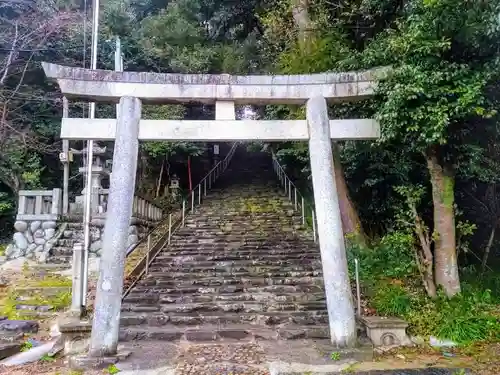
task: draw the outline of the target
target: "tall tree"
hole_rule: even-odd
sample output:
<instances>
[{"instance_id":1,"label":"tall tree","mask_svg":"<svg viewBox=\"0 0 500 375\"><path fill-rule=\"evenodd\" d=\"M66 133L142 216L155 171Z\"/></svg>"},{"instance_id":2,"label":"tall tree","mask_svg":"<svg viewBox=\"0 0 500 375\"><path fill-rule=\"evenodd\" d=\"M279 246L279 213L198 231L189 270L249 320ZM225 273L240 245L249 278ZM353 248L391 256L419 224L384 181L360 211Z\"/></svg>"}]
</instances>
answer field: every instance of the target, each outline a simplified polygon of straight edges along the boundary
<instances>
[{"instance_id":1,"label":"tall tree","mask_svg":"<svg viewBox=\"0 0 500 375\"><path fill-rule=\"evenodd\" d=\"M463 148L464 134L474 119L494 116L487 94L487 88L497 76L496 60L498 53L495 41L499 37L498 18L492 14L498 14L499 1L418 0L407 3L406 12L395 29L388 29L377 38L363 54L366 62L370 64L392 64L392 73L378 87L380 103L378 116L381 121L384 140L398 141L410 152L419 153L425 160L432 188L434 257L435 279L449 297L460 292L456 242L455 203L455 186L456 166L460 158L468 158L467 149Z\"/></svg>"}]
</instances>

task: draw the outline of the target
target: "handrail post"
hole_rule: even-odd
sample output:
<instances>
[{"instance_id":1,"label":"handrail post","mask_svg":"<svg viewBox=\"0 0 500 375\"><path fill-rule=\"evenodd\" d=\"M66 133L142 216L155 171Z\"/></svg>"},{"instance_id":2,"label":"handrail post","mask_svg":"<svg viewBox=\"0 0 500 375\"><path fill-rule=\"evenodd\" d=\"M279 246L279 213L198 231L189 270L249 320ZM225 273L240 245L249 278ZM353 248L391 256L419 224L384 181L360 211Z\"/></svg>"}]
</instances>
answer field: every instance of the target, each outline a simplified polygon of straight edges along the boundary
<instances>
[{"instance_id":1,"label":"handrail post","mask_svg":"<svg viewBox=\"0 0 500 375\"><path fill-rule=\"evenodd\" d=\"M185 208L186 202L187 201L183 200L182 205L182 227L186 226L185 225Z\"/></svg>"},{"instance_id":2,"label":"handrail post","mask_svg":"<svg viewBox=\"0 0 500 375\"><path fill-rule=\"evenodd\" d=\"M168 244L169 246L171 242L172 226L172 213L169 213L169 221L168 238Z\"/></svg>"},{"instance_id":3,"label":"handrail post","mask_svg":"<svg viewBox=\"0 0 500 375\"><path fill-rule=\"evenodd\" d=\"M198 187L198 204L201 205L201 195L202 197L201 190L201 184L199 184Z\"/></svg>"},{"instance_id":4,"label":"handrail post","mask_svg":"<svg viewBox=\"0 0 500 375\"><path fill-rule=\"evenodd\" d=\"M316 224L315 213L313 209L312 212L312 220L314 243L318 242L317 241L316 232Z\"/></svg>"},{"instance_id":5,"label":"handrail post","mask_svg":"<svg viewBox=\"0 0 500 375\"><path fill-rule=\"evenodd\" d=\"M150 252L151 246L151 235L149 234L147 238L147 248L146 261L145 274L148 275L149 267Z\"/></svg>"},{"instance_id":6,"label":"handrail post","mask_svg":"<svg viewBox=\"0 0 500 375\"><path fill-rule=\"evenodd\" d=\"M81 317L83 305L83 295L84 291L83 278L83 262L84 258L83 254L84 250L83 244L79 243L75 243L73 247L72 266L72 301L70 311L71 313L79 318Z\"/></svg>"},{"instance_id":7,"label":"handrail post","mask_svg":"<svg viewBox=\"0 0 500 375\"><path fill-rule=\"evenodd\" d=\"M298 188L294 187L294 205L296 212L298 208L297 193L297 189Z\"/></svg>"},{"instance_id":8,"label":"handrail post","mask_svg":"<svg viewBox=\"0 0 500 375\"><path fill-rule=\"evenodd\" d=\"M359 262L357 258L354 259L355 263L355 272L356 284L357 304L357 314L360 318L362 314L361 307L361 302L360 289L359 270Z\"/></svg>"},{"instance_id":9,"label":"handrail post","mask_svg":"<svg viewBox=\"0 0 500 375\"><path fill-rule=\"evenodd\" d=\"M292 180L288 179L288 193L290 202L292 200L291 187L291 181Z\"/></svg>"},{"instance_id":10,"label":"handrail post","mask_svg":"<svg viewBox=\"0 0 500 375\"><path fill-rule=\"evenodd\" d=\"M305 205L304 198L302 195L301 199L301 203L302 219L302 225L305 226Z\"/></svg>"},{"instance_id":11,"label":"handrail post","mask_svg":"<svg viewBox=\"0 0 500 375\"><path fill-rule=\"evenodd\" d=\"M207 181L205 177L204 182L204 195L206 198L207 194Z\"/></svg>"},{"instance_id":12,"label":"handrail post","mask_svg":"<svg viewBox=\"0 0 500 375\"><path fill-rule=\"evenodd\" d=\"M194 198L195 190L192 190L191 193L191 213L194 213Z\"/></svg>"}]
</instances>

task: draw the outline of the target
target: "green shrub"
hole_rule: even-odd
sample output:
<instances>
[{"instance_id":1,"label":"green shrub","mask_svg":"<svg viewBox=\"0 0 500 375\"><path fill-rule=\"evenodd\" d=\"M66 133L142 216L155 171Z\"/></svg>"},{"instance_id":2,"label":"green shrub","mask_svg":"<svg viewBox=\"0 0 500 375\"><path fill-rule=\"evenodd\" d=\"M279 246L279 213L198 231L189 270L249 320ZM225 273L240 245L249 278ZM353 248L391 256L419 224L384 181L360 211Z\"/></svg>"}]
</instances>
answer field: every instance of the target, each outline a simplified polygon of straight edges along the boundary
<instances>
[{"instance_id":1,"label":"green shrub","mask_svg":"<svg viewBox=\"0 0 500 375\"><path fill-rule=\"evenodd\" d=\"M399 285L379 283L371 302L372 304L379 314L390 316L403 316L408 314L411 308L411 300L409 295L403 287Z\"/></svg>"},{"instance_id":2,"label":"green shrub","mask_svg":"<svg viewBox=\"0 0 500 375\"><path fill-rule=\"evenodd\" d=\"M414 255L414 238L412 233L404 231L393 231L384 236L383 238L367 247L362 246L348 238L348 259L350 271L353 277L354 267L354 258L359 259L360 275L360 279L367 283L373 282L382 277L391 278L403 278L415 275L417 270Z\"/></svg>"},{"instance_id":3,"label":"green shrub","mask_svg":"<svg viewBox=\"0 0 500 375\"><path fill-rule=\"evenodd\" d=\"M351 277L354 277L354 259L359 258L360 281L370 304L379 315L401 317L410 323L409 333L426 337L433 335L442 339L449 339L464 345L480 341L500 341L500 309L498 305L500 301L500 276L489 273L483 274L472 267L465 269L462 276L462 293L449 299L440 291L438 297L433 300L426 295L417 272L414 256L414 238L412 233L403 231L393 231L368 247L356 245L354 241L348 245L348 260Z\"/></svg>"}]
</instances>

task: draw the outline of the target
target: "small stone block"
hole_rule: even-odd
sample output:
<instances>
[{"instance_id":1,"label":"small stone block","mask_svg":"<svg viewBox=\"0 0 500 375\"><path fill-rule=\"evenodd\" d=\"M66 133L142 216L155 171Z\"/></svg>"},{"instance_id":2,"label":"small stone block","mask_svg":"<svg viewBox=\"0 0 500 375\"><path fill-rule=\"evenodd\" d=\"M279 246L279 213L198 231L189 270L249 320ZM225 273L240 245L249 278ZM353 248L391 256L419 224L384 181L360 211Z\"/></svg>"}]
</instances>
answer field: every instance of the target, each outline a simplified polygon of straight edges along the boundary
<instances>
[{"instance_id":1,"label":"small stone block","mask_svg":"<svg viewBox=\"0 0 500 375\"><path fill-rule=\"evenodd\" d=\"M197 330L187 330L185 333L185 339L188 341L213 341L217 340L217 335L215 331Z\"/></svg>"},{"instance_id":2,"label":"small stone block","mask_svg":"<svg viewBox=\"0 0 500 375\"><path fill-rule=\"evenodd\" d=\"M0 342L13 342L18 341L23 339L24 335L24 333L22 332L8 331L1 332L0 330Z\"/></svg>"},{"instance_id":3,"label":"small stone block","mask_svg":"<svg viewBox=\"0 0 500 375\"><path fill-rule=\"evenodd\" d=\"M78 333L91 332L92 326L92 321L85 321L75 318L69 318L63 319L58 322L58 328L61 333Z\"/></svg>"},{"instance_id":4,"label":"small stone block","mask_svg":"<svg viewBox=\"0 0 500 375\"><path fill-rule=\"evenodd\" d=\"M408 323L401 319L397 318L390 318L375 316L371 316L369 317L364 317L360 319L366 328L366 333L372 342L374 346L378 347L381 346L409 346L414 345L406 333L406 328L408 327Z\"/></svg>"},{"instance_id":5,"label":"small stone block","mask_svg":"<svg viewBox=\"0 0 500 375\"><path fill-rule=\"evenodd\" d=\"M102 369L106 368L123 360L127 358L131 355L131 351L119 351L116 355L112 356L89 356L88 354L82 355L78 355L69 357L69 365L71 369L79 370L98 369Z\"/></svg>"},{"instance_id":6,"label":"small stone block","mask_svg":"<svg viewBox=\"0 0 500 375\"><path fill-rule=\"evenodd\" d=\"M306 337L306 333L304 329L294 329L280 328L278 332L279 332L280 339L281 338L287 340L291 340L304 338Z\"/></svg>"}]
</instances>

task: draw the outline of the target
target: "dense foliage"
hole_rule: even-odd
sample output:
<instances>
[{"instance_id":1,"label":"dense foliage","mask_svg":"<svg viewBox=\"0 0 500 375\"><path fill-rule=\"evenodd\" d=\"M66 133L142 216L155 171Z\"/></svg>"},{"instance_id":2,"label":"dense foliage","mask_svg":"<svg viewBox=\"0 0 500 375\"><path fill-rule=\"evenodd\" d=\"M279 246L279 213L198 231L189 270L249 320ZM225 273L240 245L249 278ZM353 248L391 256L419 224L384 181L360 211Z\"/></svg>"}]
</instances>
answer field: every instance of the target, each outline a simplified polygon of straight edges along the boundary
<instances>
[{"instance_id":1,"label":"dense foliage","mask_svg":"<svg viewBox=\"0 0 500 375\"><path fill-rule=\"evenodd\" d=\"M125 69L162 72L227 73L307 73L388 67L372 100L330 106L331 118L375 117L381 122L382 136L378 142L345 142L333 144L335 168L344 228L353 244L349 256L360 256L365 286L372 291L373 305L383 313L406 316L416 332L448 336L464 342L476 339L487 339L499 334L493 327L499 285L490 271L500 264L498 233L500 206L496 191L500 180L498 99L500 15L500 0L348 0L340 2L317 0L252 0L236 3L228 0L112 1L104 3L101 16L99 67L113 69L115 36L120 36L123 45ZM0 53L3 59L0 68L0 231L9 235L18 191L24 188L50 188L59 184L62 172L56 156L62 147L57 135L62 104L54 86L47 83L38 63L43 60L78 66L89 64L90 10L83 2L40 0L30 3L19 2L5 3L0 9ZM183 186L187 185L187 158L196 167L206 155L206 144L153 142L141 144L138 190L162 200L171 175L180 175ZM311 195L307 145L303 143L284 143L272 145L298 186ZM207 105L144 108L147 118L212 118L214 109ZM303 107L268 106L254 109L263 118L304 118ZM73 194L80 192L82 180L73 164L71 187ZM112 107L98 106L98 116L114 116ZM470 330L462 334L456 327L463 321L472 322ZM82 114L83 103L73 103L72 114ZM421 321L427 315L434 325Z\"/></svg>"}]
</instances>

